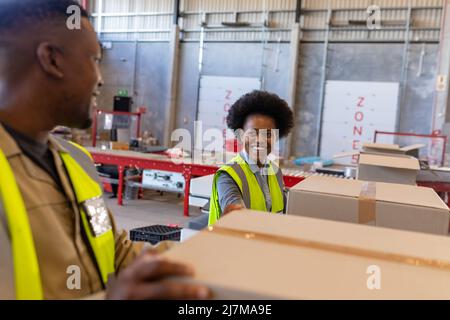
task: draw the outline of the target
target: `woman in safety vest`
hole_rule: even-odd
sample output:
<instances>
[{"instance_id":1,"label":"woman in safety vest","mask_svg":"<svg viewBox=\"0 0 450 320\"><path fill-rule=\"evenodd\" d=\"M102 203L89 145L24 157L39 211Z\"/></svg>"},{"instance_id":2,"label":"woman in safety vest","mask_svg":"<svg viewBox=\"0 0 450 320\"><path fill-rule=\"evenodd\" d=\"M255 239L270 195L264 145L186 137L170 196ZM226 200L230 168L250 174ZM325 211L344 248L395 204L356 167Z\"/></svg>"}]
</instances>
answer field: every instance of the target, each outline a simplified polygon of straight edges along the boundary
<instances>
[{"instance_id":1,"label":"woman in safety vest","mask_svg":"<svg viewBox=\"0 0 450 320\"><path fill-rule=\"evenodd\" d=\"M236 135L243 146L243 150L229 163L218 170L214 176L209 218L209 225L213 224L222 216L234 210L247 209L276 213L281 213L285 211L285 199L283 177L280 169L273 161L278 150L279 139L287 136L295 124L293 113L287 103L275 94L263 91L253 91L240 98L230 109L227 118L227 124L230 129L234 130Z\"/></svg>"}]
</instances>

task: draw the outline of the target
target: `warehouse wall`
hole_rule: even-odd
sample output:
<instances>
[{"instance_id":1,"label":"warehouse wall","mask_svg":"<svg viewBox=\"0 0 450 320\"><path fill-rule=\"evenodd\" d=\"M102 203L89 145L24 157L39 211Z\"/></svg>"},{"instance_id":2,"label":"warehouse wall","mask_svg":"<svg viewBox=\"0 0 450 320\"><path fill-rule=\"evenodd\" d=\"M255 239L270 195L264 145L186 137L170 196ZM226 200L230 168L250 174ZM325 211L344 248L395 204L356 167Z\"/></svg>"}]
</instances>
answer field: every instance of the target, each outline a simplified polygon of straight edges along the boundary
<instances>
[{"instance_id":1,"label":"warehouse wall","mask_svg":"<svg viewBox=\"0 0 450 320\"><path fill-rule=\"evenodd\" d=\"M203 19L211 29L207 30L205 40L218 41L260 41L264 39L289 41L291 28L295 18L296 0L180 0L181 17L180 24L185 41L197 41L200 37L200 26ZM332 20L337 23L344 24L351 20L365 20L367 15L366 8L375 3L382 8L381 16L384 21L407 21L408 3L412 6L411 16L414 28L410 32L410 39L438 39L442 4L441 0L302 0L303 19L302 24L305 41L324 41L329 8L334 10ZM93 13L93 21L97 29L105 39L124 40L135 40L160 41L169 39L174 0L90 0L90 8ZM330 35L332 39L338 41L359 41L363 40L392 41L403 41L405 37L404 22L368 33L366 26L349 26ZM249 22L250 26L238 29L226 28L220 24L224 21ZM263 20L268 20L270 28L266 28L267 34L262 33L262 24Z\"/></svg>"},{"instance_id":2,"label":"warehouse wall","mask_svg":"<svg viewBox=\"0 0 450 320\"><path fill-rule=\"evenodd\" d=\"M99 25L98 4L100 0L91 2L95 12L94 23L101 28L101 40L114 41L112 50L106 50L102 67L107 81L101 101L102 107L111 108L113 95L122 87L132 92L131 84L135 84L135 98L138 105L149 105L150 113L145 116L144 128L152 130L161 142L164 135L164 116L168 105L169 93L169 42L172 1L142 0L103 0L103 16ZM295 0L266 0L265 9L269 11L270 27L263 32L261 27L238 30L230 28L220 28L207 31L203 74L211 75L259 77L261 73L262 39L272 40L267 53L268 64L266 89L277 93L284 98L288 98L290 66L290 29L294 22ZM327 12L328 8L339 9L334 12L333 20L341 23L353 19L364 19L365 10L352 10L370 5L373 1L365 0L304 0L303 8L297 100L294 107L297 119L297 126L293 135L292 155L310 155L316 152L319 106ZM405 32L405 28L396 26L393 30L369 31L356 27L333 28L329 32L328 80L374 81L401 81ZM404 106L401 111L399 130L430 134L435 82L442 0L411 0L414 31L410 31L409 38L411 42L408 55L408 81ZM192 129L195 116L198 84L198 58L200 27L203 12L207 12L207 23L212 26L235 19L234 11L243 12L237 16L237 20L250 22L256 25L264 19L264 1L181 0L181 9L184 17L180 22L182 36L176 122L177 127ZM383 10L383 19L405 21L408 1L378 0L378 4L389 9ZM417 75L423 43L425 47L423 74ZM274 71L278 45L280 49L279 72ZM118 40L139 40L137 56L135 52L135 42L115 42ZM136 73L133 67L136 55Z\"/></svg>"},{"instance_id":3,"label":"warehouse wall","mask_svg":"<svg viewBox=\"0 0 450 320\"><path fill-rule=\"evenodd\" d=\"M164 134L164 116L168 100L168 43L138 43L136 78L133 77L134 70L135 44L127 42L114 42L112 50L106 50L102 68L106 81L99 104L107 109L112 107L113 97L119 89L133 90L130 85L134 82L136 87L135 106L146 105L150 112L144 117L144 127L152 131L161 140ZM403 44L330 44L330 51L328 61L328 80L400 82L403 50ZM310 155L315 153L318 130L319 99L321 84L321 70L323 54L323 44L317 43L301 44L296 114L297 127L294 133L294 142L293 155ZM410 49L408 72L408 83L405 104L401 111L399 129L404 132L431 133L431 109L434 97L435 74L438 44L426 44L422 75L417 76L423 44L413 44ZM261 45L257 43L209 43L206 45L203 75L257 77L261 76ZM198 77L198 43L183 43L181 47L179 91L176 122L177 128L193 129L197 103ZM289 80L289 44L269 44L266 90L275 92L287 100ZM275 71L278 47L280 48L279 71Z\"/></svg>"},{"instance_id":4,"label":"warehouse wall","mask_svg":"<svg viewBox=\"0 0 450 320\"><path fill-rule=\"evenodd\" d=\"M356 44L330 44L328 62L328 71L327 80L359 81L401 82L402 59L404 46L400 44ZM296 156L315 154L317 146L318 120L323 58L323 44L302 44L300 55L299 89L297 95L297 106L296 113L298 126L294 136L294 146L293 151ZM422 74L418 77L422 44L414 44L410 47L408 70L408 79L406 91L405 102L400 111L399 130L405 132L429 134L431 130L432 109L435 89L436 64L438 45L426 43Z\"/></svg>"},{"instance_id":5,"label":"warehouse wall","mask_svg":"<svg viewBox=\"0 0 450 320\"><path fill-rule=\"evenodd\" d=\"M102 65L102 70L105 82L99 102L100 107L106 109L112 109L113 99L119 89L127 89L131 95L133 91L132 83L135 83L135 106L147 106L150 112L144 116L144 128L151 130L161 142L164 134L164 119L169 97L168 68L168 61L169 43L143 42L137 45L136 75L134 78L134 65L136 44L132 42L114 42L111 50L105 50ZM203 75L226 76L261 77L262 46L258 43L207 43L205 50ZM198 59L199 43L183 43L181 46L179 92L176 121L177 128L184 128L192 130L196 115L198 84ZM289 44L270 44L267 51L268 66L264 72L266 79L266 89L277 93L286 100L289 75ZM277 58L279 63L277 72Z\"/></svg>"},{"instance_id":6,"label":"warehouse wall","mask_svg":"<svg viewBox=\"0 0 450 320\"><path fill-rule=\"evenodd\" d=\"M258 43L207 43L205 49L204 58L203 75L239 77L260 77L262 68L262 46ZM177 126L182 128L193 129L193 122L195 115L197 101L198 79L198 52L199 48L198 43L183 43L181 49L181 68L180 72L178 108L179 112L177 116ZM285 99L287 99L287 93L289 77L289 44L269 44L267 56L268 67L263 70L266 78L266 90L275 92ZM276 72L276 66L278 47L280 51L279 64L279 70Z\"/></svg>"},{"instance_id":7,"label":"warehouse wall","mask_svg":"<svg viewBox=\"0 0 450 320\"><path fill-rule=\"evenodd\" d=\"M168 77L169 75L169 59L168 55L169 47L169 43L164 42L158 43L154 42L150 43L146 42L141 43L127 42L113 42L112 49L104 51L104 56L101 65L103 75L105 83L102 89L102 93L98 101L99 107L108 110L112 110L113 102L113 98L117 93L119 89L127 89L130 95L134 93L134 107L142 106L146 106L149 111L143 118L143 130L151 130L154 135L162 142L164 131L164 117L168 101L169 87Z\"/></svg>"}]
</instances>

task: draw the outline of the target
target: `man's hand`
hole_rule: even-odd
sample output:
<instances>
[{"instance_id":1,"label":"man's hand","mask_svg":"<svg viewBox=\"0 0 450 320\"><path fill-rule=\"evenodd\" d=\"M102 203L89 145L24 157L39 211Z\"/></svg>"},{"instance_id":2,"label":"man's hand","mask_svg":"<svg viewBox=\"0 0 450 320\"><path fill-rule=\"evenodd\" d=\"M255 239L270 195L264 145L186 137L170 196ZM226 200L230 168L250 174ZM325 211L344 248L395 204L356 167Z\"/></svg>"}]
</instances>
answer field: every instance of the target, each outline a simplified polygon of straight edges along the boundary
<instances>
[{"instance_id":1,"label":"man's hand","mask_svg":"<svg viewBox=\"0 0 450 320\"><path fill-rule=\"evenodd\" d=\"M236 204L230 204L232 205L228 205L225 209L223 213L223 215L225 215L233 211L245 209L244 208L242 205Z\"/></svg>"},{"instance_id":2,"label":"man's hand","mask_svg":"<svg viewBox=\"0 0 450 320\"><path fill-rule=\"evenodd\" d=\"M129 266L120 272L118 276L107 290L106 298L113 300L148 300L152 299L161 300L172 299L176 300L187 299L191 300L198 299L207 299L211 297L211 293L209 289L203 286L183 283L171 282L162 282L163 279L170 276L193 276L193 271L191 267L181 264L171 262L159 256L149 252L145 252L140 256Z\"/></svg>"}]
</instances>

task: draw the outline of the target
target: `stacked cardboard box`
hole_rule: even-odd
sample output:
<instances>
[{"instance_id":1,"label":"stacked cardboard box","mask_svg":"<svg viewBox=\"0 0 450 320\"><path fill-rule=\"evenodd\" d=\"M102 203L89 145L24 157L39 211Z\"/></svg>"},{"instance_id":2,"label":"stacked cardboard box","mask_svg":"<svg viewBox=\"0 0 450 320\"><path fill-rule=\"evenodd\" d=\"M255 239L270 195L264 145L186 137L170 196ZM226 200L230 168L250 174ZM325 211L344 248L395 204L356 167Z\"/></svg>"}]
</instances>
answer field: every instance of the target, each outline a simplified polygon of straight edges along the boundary
<instances>
[{"instance_id":1,"label":"stacked cardboard box","mask_svg":"<svg viewBox=\"0 0 450 320\"><path fill-rule=\"evenodd\" d=\"M361 151L344 153L335 155L334 159L345 158L351 156L358 158L358 162L357 179L361 180L382 182L391 183L398 183L412 185L416 185L417 176L420 170L420 164L418 158L418 150L425 145L419 145L419 144L403 147L391 144L364 143Z\"/></svg>"},{"instance_id":2,"label":"stacked cardboard box","mask_svg":"<svg viewBox=\"0 0 450 320\"><path fill-rule=\"evenodd\" d=\"M368 224L384 227L444 235L448 234L449 218L449 210L447 206L433 189L407 185L339 179L329 177L311 176L290 189L288 197L288 205L287 210L288 214L353 223Z\"/></svg>"},{"instance_id":3,"label":"stacked cardboard box","mask_svg":"<svg viewBox=\"0 0 450 320\"><path fill-rule=\"evenodd\" d=\"M414 145L401 148L397 145L393 145L369 143L365 143L359 157L357 178L360 180L416 185L417 176L420 170L420 165L418 159L412 155L418 155L418 150L424 145Z\"/></svg>"}]
</instances>

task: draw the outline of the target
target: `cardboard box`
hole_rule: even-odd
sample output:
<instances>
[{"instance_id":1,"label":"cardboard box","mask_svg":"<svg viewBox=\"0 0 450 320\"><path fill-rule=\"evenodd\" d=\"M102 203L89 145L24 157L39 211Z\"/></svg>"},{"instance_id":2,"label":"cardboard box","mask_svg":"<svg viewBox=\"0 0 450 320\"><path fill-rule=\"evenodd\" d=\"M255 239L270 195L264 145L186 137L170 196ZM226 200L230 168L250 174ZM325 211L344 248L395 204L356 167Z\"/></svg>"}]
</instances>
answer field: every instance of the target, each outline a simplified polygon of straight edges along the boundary
<instances>
[{"instance_id":1,"label":"cardboard box","mask_svg":"<svg viewBox=\"0 0 450 320\"><path fill-rule=\"evenodd\" d=\"M117 142L119 142L129 144L131 139L131 133L129 128L127 129L117 129Z\"/></svg>"},{"instance_id":2,"label":"cardboard box","mask_svg":"<svg viewBox=\"0 0 450 320\"><path fill-rule=\"evenodd\" d=\"M418 150L425 145L418 144L402 147L398 145L390 144L364 143L361 151L355 151L338 154L333 157L336 159L359 155L357 179L362 180L392 183L399 183L412 185L416 185L417 176L420 170L420 164L418 159Z\"/></svg>"},{"instance_id":3,"label":"cardboard box","mask_svg":"<svg viewBox=\"0 0 450 320\"><path fill-rule=\"evenodd\" d=\"M110 149L115 150L119 150L128 151L129 149L129 143L117 142L110 142Z\"/></svg>"},{"instance_id":4,"label":"cardboard box","mask_svg":"<svg viewBox=\"0 0 450 320\"><path fill-rule=\"evenodd\" d=\"M407 156L394 156L375 154L368 154L362 153L359 157L357 179L361 180L401 184L416 185L417 176L420 170L420 162L415 158Z\"/></svg>"},{"instance_id":5,"label":"cardboard box","mask_svg":"<svg viewBox=\"0 0 450 320\"><path fill-rule=\"evenodd\" d=\"M111 139L111 135L110 131L102 131L98 133L99 137L99 140L102 141L110 141Z\"/></svg>"},{"instance_id":6,"label":"cardboard box","mask_svg":"<svg viewBox=\"0 0 450 320\"><path fill-rule=\"evenodd\" d=\"M423 144L417 144L401 147L396 144L391 144L369 143L364 143L363 145L362 152L366 153L379 154L402 155L407 155L412 156L419 159L419 149L426 146Z\"/></svg>"},{"instance_id":7,"label":"cardboard box","mask_svg":"<svg viewBox=\"0 0 450 320\"><path fill-rule=\"evenodd\" d=\"M288 197L287 214L345 222L374 225L382 227L443 235L447 235L449 226L449 210L447 206L433 189L399 184L393 184L331 178L332 177L311 176L290 189Z\"/></svg>"},{"instance_id":8,"label":"cardboard box","mask_svg":"<svg viewBox=\"0 0 450 320\"><path fill-rule=\"evenodd\" d=\"M247 211L232 212L218 221L212 231L205 230L183 243L164 253L165 257L192 265L196 271L194 279L175 279L184 281L205 284L212 288L215 299L450 299L450 239L445 237L314 219Z\"/></svg>"}]
</instances>

